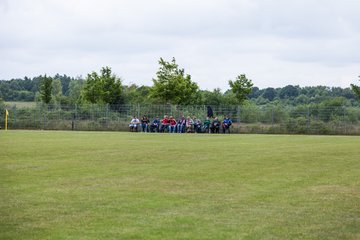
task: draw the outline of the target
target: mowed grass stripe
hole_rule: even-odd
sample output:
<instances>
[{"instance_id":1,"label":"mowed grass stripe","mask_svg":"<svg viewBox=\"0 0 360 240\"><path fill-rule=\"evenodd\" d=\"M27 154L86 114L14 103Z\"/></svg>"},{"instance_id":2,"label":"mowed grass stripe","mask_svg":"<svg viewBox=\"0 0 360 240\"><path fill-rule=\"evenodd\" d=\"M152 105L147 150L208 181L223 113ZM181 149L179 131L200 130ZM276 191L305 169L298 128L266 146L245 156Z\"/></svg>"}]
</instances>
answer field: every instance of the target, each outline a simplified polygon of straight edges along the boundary
<instances>
[{"instance_id":1,"label":"mowed grass stripe","mask_svg":"<svg viewBox=\"0 0 360 240\"><path fill-rule=\"evenodd\" d=\"M249 135L162 134L120 133L114 132L0 131L1 162L0 239L297 239L360 239L360 137L331 136Z\"/></svg>"}]
</instances>

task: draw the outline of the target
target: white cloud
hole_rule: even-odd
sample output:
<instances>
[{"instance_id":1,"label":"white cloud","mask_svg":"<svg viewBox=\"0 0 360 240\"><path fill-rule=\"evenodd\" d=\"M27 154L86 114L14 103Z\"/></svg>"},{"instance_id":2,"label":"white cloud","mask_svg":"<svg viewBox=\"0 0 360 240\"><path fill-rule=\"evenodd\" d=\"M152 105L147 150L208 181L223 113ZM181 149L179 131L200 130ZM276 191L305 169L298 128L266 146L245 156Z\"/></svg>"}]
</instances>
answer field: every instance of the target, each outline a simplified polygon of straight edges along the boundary
<instances>
[{"instance_id":1,"label":"white cloud","mask_svg":"<svg viewBox=\"0 0 360 240\"><path fill-rule=\"evenodd\" d=\"M179 65L184 68L203 89L228 88L227 81L234 78L241 73L246 73L258 87L277 87L290 84L309 85L348 86L352 82L356 82L360 67L359 47L360 33L360 2L355 0L338 1L334 0L294 0L290 1L282 0L269 1L265 0L202 0L194 1L158 0L148 1L106 0L102 1L90 0L58 1L54 0L0 0L0 53L0 79L60 73L76 76L83 75L107 65L112 67L114 72L125 79L125 83L133 83L151 85L158 67L157 62L160 57L170 60L174 56Z\"/></svg>"}]
</instances>

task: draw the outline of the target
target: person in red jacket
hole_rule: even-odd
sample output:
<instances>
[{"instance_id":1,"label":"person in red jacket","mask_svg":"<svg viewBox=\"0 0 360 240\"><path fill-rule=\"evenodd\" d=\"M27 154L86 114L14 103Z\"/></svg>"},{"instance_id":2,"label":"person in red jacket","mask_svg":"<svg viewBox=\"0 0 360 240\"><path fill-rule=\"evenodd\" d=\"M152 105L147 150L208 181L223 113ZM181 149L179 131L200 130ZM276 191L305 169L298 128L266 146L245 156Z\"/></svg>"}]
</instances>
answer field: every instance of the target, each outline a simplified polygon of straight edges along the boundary
<instances>
[{"instance_id":1,"label":"person in red jacket","mask_svg":"<svg viewBox=\"0 0 360 240\"><path fill-rule=\"evenodd\" d=\"M169 126L169 132L171 133L175 133L176 128L177 124L177 123L176 119L172 116L170 116L169 123L170 128Z\"/></svg>"},{"instance_id":2,"label":"person in red jacket","mask_svg":"<svg viewBox=\"0 0 360 240\"><path fill-rule=\"evenodd\" d=\"M160 132L164 132L165 130L165 129L169 131L170 120L166 114L163 119L161 121L161 127Z\"/></svg>"}]
</instances>

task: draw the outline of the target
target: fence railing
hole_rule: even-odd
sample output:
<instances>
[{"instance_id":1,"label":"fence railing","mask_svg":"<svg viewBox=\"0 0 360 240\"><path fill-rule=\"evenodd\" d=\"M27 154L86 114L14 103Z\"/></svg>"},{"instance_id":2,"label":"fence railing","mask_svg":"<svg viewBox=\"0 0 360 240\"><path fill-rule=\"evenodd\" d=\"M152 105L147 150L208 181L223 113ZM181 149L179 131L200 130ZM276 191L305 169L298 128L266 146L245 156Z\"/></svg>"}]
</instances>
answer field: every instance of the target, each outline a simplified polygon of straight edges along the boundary
<instances>
[{"instance_id":1,"label":"fence railing","mask_svg":"<svg viewBox=\"0 0 360 240\"><path fill-rule=\"evenodd\" d=\"M181 115L200 118L203 122L208 114L208 106L201 105L189 106L167 105L51 105L39 104L32 108L19 108L14 105L9 108L9 129L37 129L60 130L92 130L115 131L128 131L128 125L133 115L140 117L144 115L149 117L151 121L156 117L162 118L165 115L174 116L177 120ZM241 133L286 133L309 134L343 134L360 135L360 109L355 107L312 108L303 106L297 107L269 106L230 106L210 106L214 116L222 120L225 116L229 116L233 121L232 132ZM4 118L2 114L0 120L0 125L4 127Z\"/></svg>"}]
</instances>

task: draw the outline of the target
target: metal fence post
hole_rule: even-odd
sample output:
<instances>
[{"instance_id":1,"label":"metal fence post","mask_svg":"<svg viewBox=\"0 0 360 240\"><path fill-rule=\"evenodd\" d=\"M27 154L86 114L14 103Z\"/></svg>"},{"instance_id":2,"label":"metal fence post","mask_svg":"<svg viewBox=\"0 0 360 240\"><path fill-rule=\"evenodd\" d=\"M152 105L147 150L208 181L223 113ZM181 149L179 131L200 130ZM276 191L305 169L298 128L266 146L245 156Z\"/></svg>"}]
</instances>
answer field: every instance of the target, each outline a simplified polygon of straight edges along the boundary
<instances>
[{"instance_id":1,"label":"metal fence post","mask_svg":"<svg viewBox=\"0 0 360 240\"><path fill-rule=\"evenodd\" d=\"M105 104L105 112L104 127L107 128L108 128L108 120L107 122L108 114L108 104Z\"/></svg>"},{"instance_id":2,"label":"metal fence post","mask_svg":"<svg viewBox=\"0 0 360 240\"><path fill-rule=\"evenodd\" d=\"M240 134L240 105L237 105L237 125L238 131Z\"/></svg>"},{"instance_id":3,"label":"metal fence post","mask_svg":"<svg viewBox=\"0 0 360 240\"><path fill-rule=\"evenodd\" d=\"M138 102L137 107L137 117L140 118L140 105Z\"/></svg>"},{"instance_id":4,"label":"metal fence post","mask_svg":"<svg viewBox=\"0 0 360 240\"><path fill-rule=\"evenodd\" d=\"M34 123L33 127L35 130L36 126L36 108L34 108L33 113L34 118L34 122L32 123Z\"/></svg>"},{"instance_id":5,"label":"metal fence post","mask_svg":"<svg viewBox=\"0 0 360 240\"><path fill-rule=\"evenodd\" d=\"M342 124L344 127L344 134L347 134L347 122L345 120L345 108L343 105L342 110L343 111L342 118Z\"/></svg>"},{"instance_id":6,"label":"metal fence post","mask_svg":"<svg viewBox=\"0 0 360 240\"><path fill-rule=\"evenodd\" d=\"M310 109L308 106L307 111L307 131L309 131L310 127Z\"/></svg>"},{"instance_id":7,"label":"metal fence post","mask_svg":"<svg viewBox=\"0 0 360 240\"><path fill-rule=\"evenodd\" d=\"M46 117L44 111L43 113L43 128L45 131L46 123Z\"/></svg>"},{"instance_id":8,"label":"metal fence post","mask_svg":"<svg viewBox=\"0 0 360 240\"><path fill-rule=\"evenodd\" d=\"M17 109L15 104L13 108L14 122L13 129L16 128L16 124L17 114Z\"/></svg>"},{"instance_id":9,"label":"metal fence post","mask_svg":"<svg viewBox=\"0 0 360 240\"><path fill-rule=\"evenodd\" d=\"M73 111L72 115L71 130L75 130L75 124L76 112L75 114L76 110L75 111L76 107L76 103L75 106L74 113Z\"/></svg>"}]
</instances>

